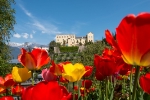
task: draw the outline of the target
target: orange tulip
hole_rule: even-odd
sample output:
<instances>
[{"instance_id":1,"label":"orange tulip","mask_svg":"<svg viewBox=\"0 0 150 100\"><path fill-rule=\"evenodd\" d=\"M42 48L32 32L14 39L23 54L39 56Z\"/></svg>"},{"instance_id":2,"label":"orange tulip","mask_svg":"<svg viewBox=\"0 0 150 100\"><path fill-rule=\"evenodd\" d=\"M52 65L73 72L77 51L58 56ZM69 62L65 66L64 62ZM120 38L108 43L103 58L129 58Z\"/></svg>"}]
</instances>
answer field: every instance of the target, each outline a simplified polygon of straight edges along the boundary
<instances>
[{"instance_id":1,"label":"orange tulip","mask_svg":"<svg viewBox=\"0 0 150 100\"><path fill-rule=\"evenodd\" d=\"M43 66L49 63L50 59L50 57L49 57L47 52L45 51L47 50L39 49L37 48L32 50L31 52L27 52L26 50L22 48L21 51L21 53L18 57L18 59L24 67L26 67L30 70L37 70L41 68Z\"/></svg>"},{"instance_id":2,"label":"orange tulip","mask_svg":"<svg viewBox=\"0 0 150 100\"><path fill-rule=\"evenodd\" d=\"M122 53L122 57L126 63L134 65L143 66L149 66L150 64L150 37L150 13L142 13L137 16L131 14L122 19L121 23L119 25L116 29L116 36L118 44Z\"/></svg>"},{"instance_id":3,"label":"orange tulip","mask_svg":"<svg viewBox=\"0 0 150 100\"><path fill-rule=\"evenodd\" d=\"M56 75L61 75L63 71L63 63L55 64L55 62L54 61L50 62L52 63L52 66L50 66L50 72L54 73Z\"/></svg>"},{"instance_id":4,"label":"orange tulip","mask_svg":"<svg viewBox=\"0 0 150 100\"><path fill-rule=\"evenodd\" d=\"M24 92L25 88L18 84L15 86L14 86L11 88L12 94L20 96L23 92Z\"/></svg>"},{"instance_id":5,"label":"orange tulip","mask_svg":"<svg viewBox=\"0 0 150 100\"><path fill-rule=\"evenodd\" d=\"M4 78L2 77L0 77L0 94L3 93L5 93L7 88L9 88L16 84L13 80L12 75L11 74L7 74Z\"/></svg>"},{"instance_id":6,"label":"orange tulip","mask_svg":"<svg viewBox=\"0 0 150 100\"><path fill-rule=\"evenodd\" d=\"M4 84L5 80L4 81L3 77L0 77L0 94L3 93L5 93L5 88Z\"/></svg>"},{"instance_id":7,"label":"orange tulip","mask_svg":"<svg viewBox=\"0 0 150 100\"><path fill-rule=\"evenodd\" d=\"M12 74L7 74L4 78L4 82L5 80L4 85L4 86L8 88L11 87L16 84L13 79L12 76Z\"/></svg>"}]
</instances>

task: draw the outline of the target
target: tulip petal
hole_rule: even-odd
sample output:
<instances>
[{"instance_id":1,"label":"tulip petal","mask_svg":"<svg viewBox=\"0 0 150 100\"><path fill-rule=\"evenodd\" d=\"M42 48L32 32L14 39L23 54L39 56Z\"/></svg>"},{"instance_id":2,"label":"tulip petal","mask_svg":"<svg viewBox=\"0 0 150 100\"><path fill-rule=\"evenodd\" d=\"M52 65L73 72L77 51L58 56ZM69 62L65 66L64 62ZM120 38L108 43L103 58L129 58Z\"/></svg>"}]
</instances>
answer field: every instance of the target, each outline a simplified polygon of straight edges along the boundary
<instances>
[{"instance_id":1,"label":"tulip petal","mask_svg":"<svg viewBox=\"0 0 150 100\"><path fill-rule=\"evenodd\" d=\"M57 76L55 75L51 72L50 71L49 69L43 69L42 72L42 78L46 81L52 81L57 80Z\"/></svg>"},{"instance_id":2,"label":"tulip petal","mask_svg":"<svg viewBox=\"0 0 150 100\"><path fill-rule=\"evenodd\" d=\"M114 38L109 30L105 30L105 34L106 40L113 48L118 49L119 49L119 48L116 41L115 42Z\"/></svg>"},{"instance_id":3,"label":"tulip petal","mask_svg":"<svg viewBox=\"0 0 150 100\"><path fill-rule=\"evenodd\" d=\"M21 100L34 100L32 98L33 94L32 96L33 92L34 86L30 86L26 88L22 94L21 98L23 99Z\"/></svg>"},{"instance_id":4,"label":"tulip petal","mask_svg":"<svg viewBox=\"0 0 150 100\"><path fill-rule=\"evenodd\" d=\"M19 62L25 67L26 67L31 70L34 69L35 69L36 65L36 61L31 53L26 52L26 50L22 48L21 51L22 51L22 55L21 53L18 57Z\"/></svg>"},{"instance_id":5,"label":"tulip petal","mask_svg":"<svg viewBox=\"0 0 150 100\"><path fill-rule=\"evenodd\" d=\"M32 97L33 97L32 100L61 100L62 96L61 93L61 89L58 83L54 81L48 82L46 82L44 81L39 83L34 87Z\"/></svg>"},{"instance_id":6,"label":"tulip petal","mask_svg":"<svg viewBox=\"0 0 150 100\"><path fill-rule=\"evenodd\" d=\"M13 67L12 73L12 77L15 82L20 82L18 83L24 82L30 78L31 76L31 72L29 72L27 68L23 68Z\"/></svg>"},{"instance_id":7,"label":"tulip petal","mask_svg":"<svg viewBox=\"0 0 150 100\"><path fill-rule=\"evenodd\" d=\"M17 84L13 81L12 74L7 74L4 79L5 80L4 85L6 88L13 86L15 84Z\"/></svg>"},{"instance_id":8,"label":"tulip petal","mask_svg":"<svg viewBox=\"0 0 150 100\"><path fill-rule=\"evenodd\" d=\"M15 99L11 96L4 96L0 98L0 100L13 100Z\"/></svg>"},{"instance_id":9,"label":"tulip petal","mask_svg":"<svg viewBox=\"0 0 150 100\"><path fill-rule=\"evenodd\" d=\"M51 62L52 64L51 68L50 66L50 71L56 75L61 75L63 70L63 64L62 67L59 63L58 65L54 63L53 59Z\"/></svg>"},{"instance_id":10,"label":"tulip petal","mask_svg":"<svg viewBox=\"0 0 150 100\"><path fill-rule=\"evenodd\" d=\"M87 71L84 75L84 77L88 77L92 74L93 68L92 66L85 66L85 70Z\"/></svg>"},{"instance_id":11,"label":"tulip petal","mask_svg":"<svg viewBox=\"0 0 150 100\"><path fill-rule=\"evenodd\" d=\"M75 77L75 78L70 75L63 73L62 72L62 76L66 79L70 81L68 82L73 82L77 81L77 77Z\"/></svg>"},{"instance_id":12,"label":"tulip petal","mask_svg":"<svg viewBox=\"0 0 150 100\"><path fill-rule=\"evenodd\" d=\"M0 87L4 85L5 79L4 81L3 77L0 76Z\"/></svg>"},{"instance_id":13,"label":"tulip petal","mask_svg":"<svg viewBox=\"0 0 150 100\"><path fill-rule=\"evenodd\" d=\"M150 13L141 13L143 14L139 14L137 17L134 15L129 15L124 18L123 19L119 25L117 29L116 27L117 36L116 34L118 44L123 55L126 60L127 63L130 64L142 66L146 66L150 65L150 61L148 64L149 59L143 59L148 61L142 62L144 61L140 58L150 50L150 45L146 45L146 46L143 44L150 44L150 38L149 40L150 34L149 35L150 31Z\"/></svg>"},{"instance_id":14,"label":"tulip petal","mask_svg":"<svg viewBox=\"0 0 150 100\"><path fill-rule=\"evenodd\" d=\"M50 62L50 58L47 52L45 51L47 50L41 49L35 48L37 49L33 49L32 52L31 52L34 57L37 61L37 68L35 69L40 69L43 65L48 64Z\"/></svg>"},{"instance_id":15,"label":"tulip petal","mask_svg":"<svg viewBox=\"0 0 150 100\"><path fill-rule=\"evenodd\" d=\"M150 86L149 88L150 80L150 73L147 73L144 77L144 75L140 77L140 78L139 82L141 87L146 93L150 94Z\"/></svg>"},{"instance_id":16,"label":"tulip petal","mask_svg":"<svg viewBox=\"0 0 150 100\"><path fill-rule=\"evenodd\" d=\"M70 63L68 64L63 65L64 71L64 73L69 74L74 70L75 70L75 67Z\"/></svg>"}]
</instances>

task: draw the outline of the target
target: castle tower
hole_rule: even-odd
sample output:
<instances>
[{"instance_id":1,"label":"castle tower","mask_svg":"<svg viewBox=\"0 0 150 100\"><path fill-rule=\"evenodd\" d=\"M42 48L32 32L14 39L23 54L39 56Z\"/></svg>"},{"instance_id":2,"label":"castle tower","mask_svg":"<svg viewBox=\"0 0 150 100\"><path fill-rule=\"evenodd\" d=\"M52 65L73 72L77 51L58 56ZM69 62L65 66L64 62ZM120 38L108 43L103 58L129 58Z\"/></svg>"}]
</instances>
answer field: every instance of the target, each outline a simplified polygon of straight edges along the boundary
<instances>
[{"instance_id":1,"label":"castle tower","mask_svg":"<svg viewBox=\"0 0 150 100\"><path fill-rule=\"evenodd\" d=\"M94 42L94 34L91 32L90 31L87 35L87 42Z\"/></svg>"}]
</instances>

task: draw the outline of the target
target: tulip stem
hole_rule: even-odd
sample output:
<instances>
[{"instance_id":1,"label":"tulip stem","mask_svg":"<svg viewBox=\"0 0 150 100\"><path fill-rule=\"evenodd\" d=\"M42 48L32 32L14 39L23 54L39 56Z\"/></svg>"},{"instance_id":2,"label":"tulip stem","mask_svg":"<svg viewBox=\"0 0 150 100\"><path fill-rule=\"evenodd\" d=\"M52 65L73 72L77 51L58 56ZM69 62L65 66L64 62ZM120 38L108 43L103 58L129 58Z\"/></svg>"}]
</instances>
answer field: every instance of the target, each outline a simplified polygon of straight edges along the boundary
<instances>
[{"instance_id":1,"label":"tulip stem","mask_svg":"<svg viewBox=\"0 0 150 100\"><path fill-rule=\"evenodd\" d=\"M73 100L75 100L75 94L74 87L75 83L73 81Z\"/></svg>"},{"instance_id":2,"label":"tulip stem","mask_svg":"<svg viewBox=\"0 0 150 100\"><path fill-rule=\"evenodd\" d=\"M79 89L80 85L79 87L79 81L77 81L78 93L78 98L79 98L81 93L80 92L80 87ZM84 99L83 98L83 100L84 100Z\"/></svg>"},{"instance_id":3,"label":"tulip stem","mask_svg":"<svg viewBox=\"0 0 150 100\"><path fill-rule=\"evenodd\" d=\"M34 86L34 70L31 71L32 79L32 86Z\"/></svg>"},{"instance_id":4,"label":"tulip stem","mask_svg":"<svg viewBox=\"0 0 150 100\"><path fill-rule=\"evenodd\" d=\"M133 68L131 66L130 73L130 79L129 92L129 100L131 100L132 87L132 70Z\"/></svg>"},{"instance_id":5,"label":"tulip stem","mask_svg":"<svg viewBox=\"0 0 150 100\"><path fill-rule=\"evenodd\" d=\"M106 78L105 83L105 94L106 100L108 100L108 78Z\"/></svg>"},{"instance_id":6,"label":"tulip stem","mask_svg":"<svg viewBox=\"0 0 150 100\"><path fill-rule=\"evenodd\" d=\"M101 81L99 81L99 100L101 97Z\"/></svg>"},{"instance_id":7,"label":"tulip stem","mask_svg":"<svg viewBox=\"0 0 150 100\"><path fill-rule=\"evenodd\" d=\"M138 80L140 72L140 66L137 66L136 68L135 77L134 81L133 90L132 100L135 100L136 95L136 91L138 83Z\"/></svg>"}]
</instances>

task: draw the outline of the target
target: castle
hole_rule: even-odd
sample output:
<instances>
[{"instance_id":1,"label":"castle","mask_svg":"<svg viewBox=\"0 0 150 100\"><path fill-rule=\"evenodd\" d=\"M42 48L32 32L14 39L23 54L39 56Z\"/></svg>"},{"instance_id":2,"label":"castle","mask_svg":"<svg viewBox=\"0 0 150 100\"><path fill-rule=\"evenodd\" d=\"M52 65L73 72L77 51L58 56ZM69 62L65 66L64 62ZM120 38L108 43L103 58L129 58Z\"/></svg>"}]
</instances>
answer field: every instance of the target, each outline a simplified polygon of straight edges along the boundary
<instances>
[{"instance_id":1,"label":"castle","mask_svg":"<svg viewBox=\"0 0 150 100\"><path fill-rule=\"evenodd\" d=\"M62 34L56 35L56 43L60 43L61 45L72 46L84 45L86 41L87 42L94 42L94 34L91 32L89 32L86 36L82 37L76 37L75 34Z\"/></svg>"}]
</instances>

